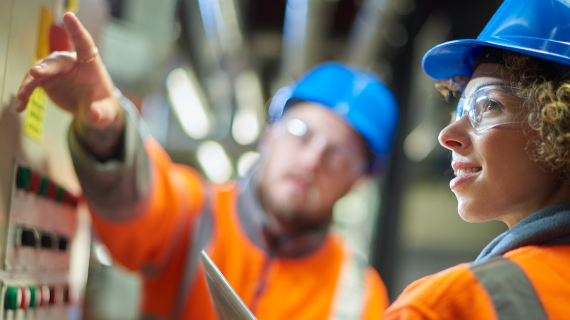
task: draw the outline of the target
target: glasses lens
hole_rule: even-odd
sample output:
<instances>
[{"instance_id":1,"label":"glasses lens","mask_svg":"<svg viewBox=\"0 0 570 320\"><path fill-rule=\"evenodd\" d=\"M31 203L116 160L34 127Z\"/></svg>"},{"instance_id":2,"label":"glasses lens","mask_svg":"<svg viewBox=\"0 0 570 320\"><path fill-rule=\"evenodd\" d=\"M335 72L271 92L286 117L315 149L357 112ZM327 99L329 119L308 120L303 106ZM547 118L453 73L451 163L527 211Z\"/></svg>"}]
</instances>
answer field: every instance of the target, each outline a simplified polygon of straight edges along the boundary
<instances>
[{"instance_id":1,"label":"glasses lens","mask_svg":"<svg viewBox=\"0 0 570 320\"><path fill-rule=\"evenodd\" d=\"M516 110L519 104L517 100L505 87L493 86L489 86L478 90L474 96L469 116L472 122L474 127L478 130L505 123L513 122L516 115Z\"/></svg>"},{"instance_id":2,"label":"glasses lens","mask_svg":"<svg viewBox=\"0 0 570 320\"><path fill-rule=\"evenodd\" d=\"M294 118L294 119L289 120L286 125L287 131L291 134L295 136L301 137L307 133L307 125L302 121L298 119Z\"/></svg>"},{"instance_id":3,"label":"glasses lens","mask_svg":"<svg viewBox=\"0 0 570 320\"><path fill-rule=\"evenodd\" d=\"M306 123L301 120L296 118L292 118L285 123L286 132L291 135L288 137L294 138L290 141L296 143L297 147L308 147L320 150L324 149L322 161L325 168L332 172L343 173L353 170L360 170L360 167L365 167L359 164L364 163L364 162L350 147L340 144L327 145L327 137L322 134L313 132Z\"/></svg>"},{"instance_id":4,"label":"glasses lens","mask_svg":"<svg viewBox=\"0 0 570 320\"><path fill-rule=\"evenodd\" d=\"M462 117L464 113L464 109L467 104L467 98L462 97L461 99L460 97L458 104L456 108L455 115L455 121L457 121Z\"/></svg>"},{"instance_id":5,"label":"glasses lens","mask_svg":"<svg viewBox=\"0 0 570 320\"><path fill-rule=\"evenodd\" d=\"M352 170L357 170L355 171L363 170L363 161L349 150L340 146L332 147L327 150L324 155L324 163L327 168L331 171L341 173L348 172Z\"/></svg>"},{"instance_id":6,"label":"glasses lens","mask_svg":"<svg viewBox=\"0 0 570 320\"><path fill-rule=\"evenodd\" d=\"M455 121L458 121L467 112L470 122L477 131L481 131L498 125L510 123L520 123L522 119L517 116L521 114L520 110L521 104L520 98L515 95L518 89L516 88L498 85L490 85L479 89L474 93L469 96L462 96L458 103L455 114Z\"/></svg>"}]
</instances>

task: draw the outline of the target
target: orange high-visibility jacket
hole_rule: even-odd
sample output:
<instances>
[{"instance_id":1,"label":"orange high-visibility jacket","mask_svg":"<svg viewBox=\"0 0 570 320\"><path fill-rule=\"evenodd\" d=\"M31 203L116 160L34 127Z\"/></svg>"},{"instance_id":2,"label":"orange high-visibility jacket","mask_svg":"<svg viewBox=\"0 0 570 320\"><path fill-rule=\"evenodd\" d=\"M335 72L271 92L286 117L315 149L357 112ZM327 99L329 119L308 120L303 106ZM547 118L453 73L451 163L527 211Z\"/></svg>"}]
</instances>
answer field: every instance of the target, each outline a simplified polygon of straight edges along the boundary
<instances>
[{"instance_id":1,"label":"orange high-visibility jacket","mask_svg":"<svg viewBox=\"0 0 570 320\"><path fill-rule=\"evenodd\" d=\"M409 285L396 301L387 309L382 318L386 320L450 320L454 319L471 320L490 320L517 319L525 320L570 319L570 202L563 202L537 212L528 218L535 220L531 222L523 220L522 225L514 227L494 241L493 245L504 253L497 255L492 254L471 264L461 264L433 275L425 277Z\"/></svg>"},{"instance_id":2,"label":"orange high-visibility jacket","mask_svg":"<svg viewBox=\"0 0 570 320\"><path fill-rule=\"evenodd\" d=\"M341 237L325 231L319 245L312 251L297 257L276 256L257 245L249 234L252 226L244 226L237 211L240 186L236 183L214 186L202 182L198 174L189 167L172 163L160 145L151 139L142 139L130 114L125 133L125 159L121 162L98 164L83 150L70 129L69 142L73 161L86 198L92 212L93 223L99 236L109 249L114 259L131 270L141 270L144 280L143 319L215 319L202 267L197 261L201 246L205 249L238 294L258 319L378 319L389 303L385 287L377 273L352 253ZM150 167L150 174L140 168Z\"/></svg>"}]
</instances>

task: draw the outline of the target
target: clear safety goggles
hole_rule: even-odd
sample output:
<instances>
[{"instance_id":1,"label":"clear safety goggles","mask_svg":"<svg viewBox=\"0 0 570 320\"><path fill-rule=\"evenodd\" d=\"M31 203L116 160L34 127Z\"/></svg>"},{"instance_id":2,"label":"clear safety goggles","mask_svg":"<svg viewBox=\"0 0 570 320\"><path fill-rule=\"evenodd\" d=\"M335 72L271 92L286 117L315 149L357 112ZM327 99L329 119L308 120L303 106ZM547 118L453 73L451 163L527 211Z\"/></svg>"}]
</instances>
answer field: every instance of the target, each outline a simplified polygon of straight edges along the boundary
<instances>
[{"instance_id":1,"label":"clear safety goggles","mask_svg":"<svg viewBox=\"0 0 570 320\"><path fill-rule=\"evenodd\" d=\"M467 114L472 126L479 132L487 130L500 125L514 123L523 123L524 117L521 113L521 99L515 96L519 89L513 87L497 85L489 85L479 89L469 96L463 95L459 100L455 114L455 121L460 120L463 115Z\"/></svg>"},{"instance_id":2,"label":"clear safety goggles","mask_svg":"<svg viewBox=\"0 0 570 320\"><path fill-rule=\"evenodd\" d=\"M318 133L313 130L303 121L297 118L290 118L281 123L280 132L284 134L298 149L311 148L315 150L323 150L321 161L324 167L329 171L337 173L360 172L364 172L366 163L363 157L356 155L354 149L345 145L336 143L334 144L329 143L327 136L321 133Z\"/></svg>"}]
</instances>

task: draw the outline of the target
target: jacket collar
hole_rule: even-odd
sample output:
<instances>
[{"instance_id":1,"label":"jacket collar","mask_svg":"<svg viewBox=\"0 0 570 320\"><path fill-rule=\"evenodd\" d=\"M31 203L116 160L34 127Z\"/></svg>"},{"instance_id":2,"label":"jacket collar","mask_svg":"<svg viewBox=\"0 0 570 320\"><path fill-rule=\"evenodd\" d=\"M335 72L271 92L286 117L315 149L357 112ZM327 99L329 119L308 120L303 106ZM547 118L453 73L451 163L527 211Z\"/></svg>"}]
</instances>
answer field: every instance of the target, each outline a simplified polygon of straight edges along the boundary
<instances>
[{"instance_id":1,"label":"jacket collar","mask_svg":"<svg viewBox=\"0 0 570 320\"><path fill-rule=\"evenodd\" d=\"M496 256L502 255L509 251L526 246L533 245L561 245L570 244L570 201L554 204L535 212L518 223L509 230L500 235L485 247L476 260L477 261Z\"/></svg>"},{"instance_id":2,"label":"jacket collar","mask_svg":"<svg viewBox=\"0 0 570 320\"><path fill-rule=\"evenodd\" d=\"M329 223L325 223L315 228L301 232L293 236L282 237L278 238L271 236L266 230L267 214L262 207L259 198L258 184L254 178L256 169L250 171L248 175L239 181L239 193L237 201L237 211L240 224L250 240L257 246L265 251L268 255L293 258L296 258L307 255L317 250L324 242L327 236L328 232Z\"/></svg>"}]
</instances>

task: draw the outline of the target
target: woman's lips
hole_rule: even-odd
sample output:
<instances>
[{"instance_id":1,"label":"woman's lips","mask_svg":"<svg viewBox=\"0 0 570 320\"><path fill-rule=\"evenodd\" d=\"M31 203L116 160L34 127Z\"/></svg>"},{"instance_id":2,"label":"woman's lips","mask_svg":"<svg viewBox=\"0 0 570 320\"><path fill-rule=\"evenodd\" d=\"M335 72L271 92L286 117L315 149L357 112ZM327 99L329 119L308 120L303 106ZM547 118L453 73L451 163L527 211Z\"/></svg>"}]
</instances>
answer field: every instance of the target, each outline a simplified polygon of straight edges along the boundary
<instances>
[{"instance_id":1,"label":"woman's lips","mask_svg":"<svg viewBox=\"0 0 570 320\"><path fill-rule=\"evenodd\" d=\"M477 171L477 172L466 173L459 176L458 176L450 181L450 186L451 190L453 190L463 183L481 173L481 171Z\"/></svg>"}]
</instances>

